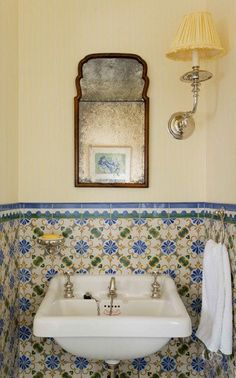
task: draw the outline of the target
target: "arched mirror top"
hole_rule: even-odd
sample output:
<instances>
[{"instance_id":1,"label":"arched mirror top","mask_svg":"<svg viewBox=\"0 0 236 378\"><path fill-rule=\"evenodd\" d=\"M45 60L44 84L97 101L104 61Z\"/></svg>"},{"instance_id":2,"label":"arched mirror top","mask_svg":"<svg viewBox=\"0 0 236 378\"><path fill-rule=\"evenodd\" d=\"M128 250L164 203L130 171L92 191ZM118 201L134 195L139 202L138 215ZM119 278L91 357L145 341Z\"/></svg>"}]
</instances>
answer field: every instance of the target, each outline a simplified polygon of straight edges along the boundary
<instances>
[{"instance_id":1,"label":"arched mirror top","mask_svg":"<svg viewBox=\"0 0 236 378\"><path fill-rule=\"evenodd\" d=\"M77 80L77 89L82 101L140 101L145 99L148 81L146 74L147 71L146 64L143 59L136 55L122 54L93 54L88 56L79 63L79 74Z\"/></svg>"}]
</instances>

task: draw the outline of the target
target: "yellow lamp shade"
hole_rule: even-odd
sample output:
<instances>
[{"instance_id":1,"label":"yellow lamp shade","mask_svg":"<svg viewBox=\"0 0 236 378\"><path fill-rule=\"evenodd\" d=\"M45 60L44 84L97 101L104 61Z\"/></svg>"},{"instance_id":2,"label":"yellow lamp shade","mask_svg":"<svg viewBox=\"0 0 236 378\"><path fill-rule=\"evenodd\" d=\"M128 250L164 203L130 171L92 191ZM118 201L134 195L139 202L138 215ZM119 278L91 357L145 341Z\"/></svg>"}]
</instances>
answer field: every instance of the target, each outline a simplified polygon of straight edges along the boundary
<instances>
[{"instance_id":1,"label":"yellow lamp shade","mask_svg":"<svg viewBox=\"0 0 236 378\"><path fill-rule=\"evenodd\" d=\"M175 38L172 44L170 49L167 53L166 56L171 59L176 60L181 60L183 61L192 59L192 52L197 51L200 58L203 59L209 59L223 55L224 51L222 46L213 21L211 14L207 12L196 12L185 16L178 30Z\"/></svg>"}]
</instances>

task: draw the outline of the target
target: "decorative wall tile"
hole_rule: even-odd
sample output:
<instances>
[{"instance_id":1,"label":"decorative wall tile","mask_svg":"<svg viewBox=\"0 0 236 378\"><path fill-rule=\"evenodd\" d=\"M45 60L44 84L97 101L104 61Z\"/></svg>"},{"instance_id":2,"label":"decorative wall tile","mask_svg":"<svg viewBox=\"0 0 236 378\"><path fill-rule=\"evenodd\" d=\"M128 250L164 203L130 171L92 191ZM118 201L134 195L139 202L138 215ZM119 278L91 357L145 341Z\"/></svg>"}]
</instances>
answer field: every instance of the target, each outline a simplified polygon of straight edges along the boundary
<instances>
[{"instance_id":1,"label":"decorative wall tile","mask_svg":"<svg viewBox=\"0 0 236 378\"><path fill-rule=\"evenodd\" d=\"M4 303L0 318L0 334L4 352L4 357L0 354L1 377L28 378L61 377L66 378L77 377L104 378L108 376L103 361L91 361L79 356L74 356L64 351L51 339L42 339L35 337L32 333L33 318L45 294L51 278L59 272L70 269L82 274L144 274L156 270L162 274L168 274L174 279L180 294L192 320L193 332L191 337L183 339L173 339L160 351L150 356L128 361L122 361L119 368L119 378L134 377L149 377L153 378L176 377L180 378L193 377L234 377L233 357L221 356L209 356L205 351L204 345L196 338L195 334L199 320L201 305L202 262L205 243L209 235L219 240L221 233L220 222L214 214L215 209L223 205L194 203L188 204L125 203L121 204L21 204L0 209L0 266L1 282L5 283L0 288L0 302ZM236 283L235 265L236 237L236 206L226 205L227 216L225 220L225 240L230 257L234 282L234 299ZM59 253L47 254L43 248L38 245L36 238L46 232L61 232L66 239ZM236 314L234 305L234 316L236 325ZM16 326L19 332L16 338Z\"/></svg>"},{"instance_id":2,"label":"decorative wall tile","mask_svg":"<svg viewBox=\"0 0 236 378\"><path fill-rule=\"evenodd\" d=\"M15 219L17 214L13 211L12 215L9 211L2 211L0 218L0 377L13 377L14 371L14 362L17 356L18 344L18 289L19 285L18 272L18 253L17 244L18 240L19 220Z\"/></svg>"}]
</instances>

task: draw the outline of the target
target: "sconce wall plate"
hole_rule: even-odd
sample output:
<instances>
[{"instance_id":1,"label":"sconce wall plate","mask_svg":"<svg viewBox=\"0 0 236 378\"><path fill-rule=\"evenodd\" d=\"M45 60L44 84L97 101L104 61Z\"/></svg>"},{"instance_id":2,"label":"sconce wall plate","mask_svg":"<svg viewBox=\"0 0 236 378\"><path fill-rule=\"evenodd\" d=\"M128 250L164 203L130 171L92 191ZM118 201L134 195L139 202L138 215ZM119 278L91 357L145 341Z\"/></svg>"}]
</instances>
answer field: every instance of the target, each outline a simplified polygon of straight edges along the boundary
<instances>
[{"instance_id":1,"label":"sconce wall plate","mask_svg":"<svg viewBox=\"0 0 236 378\"><path fill-rule=\"evenodd\" d=\"M193 132L195 128L195 123L193 118L190 113L186 112L175 112L170 118L168 124L168 129L171 135L176 139L180 140L185 139L192 135Z\"/></svg>"}]
</instances>

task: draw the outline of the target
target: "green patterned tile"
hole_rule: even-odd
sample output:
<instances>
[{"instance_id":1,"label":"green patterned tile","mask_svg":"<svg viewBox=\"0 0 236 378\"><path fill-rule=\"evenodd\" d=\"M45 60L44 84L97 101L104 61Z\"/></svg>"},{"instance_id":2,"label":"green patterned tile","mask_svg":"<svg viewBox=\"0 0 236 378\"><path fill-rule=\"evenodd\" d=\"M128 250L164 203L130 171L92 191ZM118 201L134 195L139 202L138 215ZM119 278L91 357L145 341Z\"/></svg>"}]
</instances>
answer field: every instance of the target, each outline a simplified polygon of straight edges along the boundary
<instances>
[{"instance_id":1,"label":"green patterned tile","mask_svg":"<svg viewBox=\"0 0 236 378\"><path fill-rule=\"evenodd\" d=\"M80 357L76 357L64 351L51 339L42 339L32 336L33 317L45 294L51 277L59 271L71 269L80 273L101 274L107 273L128 274L150 273L154 270L170 275L175 281L179 292L190 315L195 332L198 325L201 300L201 280L203 251L206 239L210 235L217 239L221 236L220 222L213 217L203 218L198 216L199 209L193 213L188 209L158 209L135 207L116 211L91 209L74 210L66 214L65 209L43 210L31 209L31 216L26 209L22 212L19 229L19 219L13 214L0 223L0 277L5 283L2 315L5 322L3 330L4 366L0 367L4 378L28 378L61 377L66 378L77 377L104 378L108 376L102 361L89 361ZM150 356L130 361L122 361L119 370L119 378L136 377L169 378L206 377L208 360L204 354L204 346L195 339L194 334L191 338L171 340L162 350ZM59 253L47 253L37 244L37 237L44 232L61 232L65 237L65 241ZM228 248L232 268L235 273L236 225L232 221L234 213L231 213L225 228L225 241ZM211 368L211 373L224 377L233 377L233 358L220 358ZM233 294L236 298L236 274L232 274L234 278ZM22 333L18 343L17 331L18 323ZM236 312L234 308L234 328L236 323ZM17 305L19 296L20 309ZM30 329L30 337L26 329ZM15 364L15 374L12 368ZM20 285L17 284L20 276Z\"/></svg>"}]
</instances>

